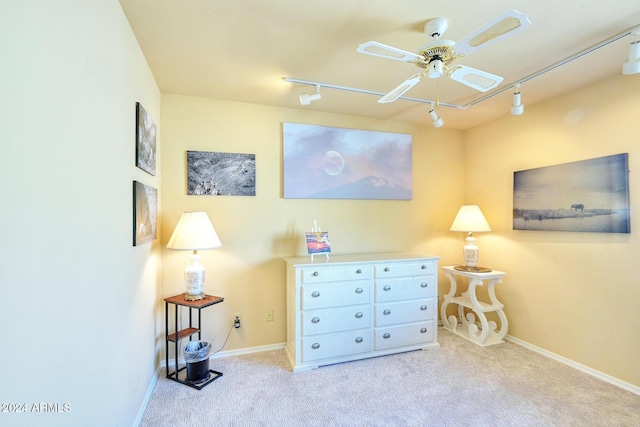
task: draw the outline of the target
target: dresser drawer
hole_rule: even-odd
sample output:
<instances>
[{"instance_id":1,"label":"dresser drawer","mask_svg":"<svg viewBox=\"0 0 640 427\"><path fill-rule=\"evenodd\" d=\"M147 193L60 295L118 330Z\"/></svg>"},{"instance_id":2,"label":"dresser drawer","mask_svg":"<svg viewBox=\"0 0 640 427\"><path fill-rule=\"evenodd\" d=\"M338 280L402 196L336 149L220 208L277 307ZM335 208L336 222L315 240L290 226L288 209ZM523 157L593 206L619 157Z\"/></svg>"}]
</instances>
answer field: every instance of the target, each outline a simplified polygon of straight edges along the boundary
<instances>
[{"instance_id":1,"label":"dresser drawer","mask_svg":"<svg viewBox=\"0 0 640 427\"><path fill-rule=\"evenodd\" d=\"M374 268L376 278L395 277L413 276L435 274L437 266L434 262L425 260L421 262L407 263L392 263L392 262L376 264Z\"/></svg>"},{"instance_id":2,"label":"dresser drawer","mask_svg":"<svg viewBox=\"0 0 640 427\"><path fill-rule=\"evenodd\" d=\"M434 321L414 323L413 324L375 328L375 350L379 350L412 345L417 345L433 341L435 329Z\"/></svg>"},{"instance_id":3,"label":"dresser drawer","mask_svg":"<svg viewBox=\"0 0 640 427\"><path fill-rule=\"evenodd\" d=\"M302 325L302 336L351 330L356 329L367 328L371 326L371 304L361 305L333 308L310 310L306 310L302 311L301 319Z\"/></svg>"},{"instance_id":4,"label":"dresser drawer","mask_svg":"<svg viewBox=\"0 0 640 427\"><path fill-rule=\"evenodd\" d=\"M406 323L430 320L434 318L435 307L434 298L429 299L415 300L401 302L377 303L375 306L375 327L402 323Z\"/></svg>"},{"instance_id":5,"label":"dresser drawer","mask_svg":"<svg viewBox=\"0 0 640 427\"><path fill-rule=\"evenodd\" d=\"M306 285L301 287L301 309L305 310L321 308L360 304L367 304L371 302L372 292L372 284L370 280L368 281L355 281L332 283L327 283L311 285Z\"/></svg>"},{"instance_id":6,"label":"dresser drawer","mask_svg":"<svg viewBox=\"0 0 640 427\"><path fill-rule=\"evenodd\" d=\"M375 282L375 294L376 302L387 301L394 301L406 299L429 298L437 295L437 284L435 276L413 277L401 279L377 279Z\"/></svg>"},{"instance_id":7,"label":"dresser drawer","mask_svg":"<svg viewBox=\"0 0 640 427\"><path fill-rule=\"evenodd\" d=\"M324 266L320 265L312 267L306 267L301 270L301 284L307 284L336 281L361 280L371 279L373 276L373 269L371 265L355 265L343 266Z\"/></svg>"},{"instance_id":8,"label":"dresser drawer","mask_svg":"<svg viewBox=\"0 0 640 427\"><path fill-rule=\"evenodd\" d=\"M302 338L302 358L303 362L346 356L353 354L370 352L372 349L371 334L369 329L344 332L339 334L322 335L314 337L306 337Z\"/></svg>"}]
</instances>

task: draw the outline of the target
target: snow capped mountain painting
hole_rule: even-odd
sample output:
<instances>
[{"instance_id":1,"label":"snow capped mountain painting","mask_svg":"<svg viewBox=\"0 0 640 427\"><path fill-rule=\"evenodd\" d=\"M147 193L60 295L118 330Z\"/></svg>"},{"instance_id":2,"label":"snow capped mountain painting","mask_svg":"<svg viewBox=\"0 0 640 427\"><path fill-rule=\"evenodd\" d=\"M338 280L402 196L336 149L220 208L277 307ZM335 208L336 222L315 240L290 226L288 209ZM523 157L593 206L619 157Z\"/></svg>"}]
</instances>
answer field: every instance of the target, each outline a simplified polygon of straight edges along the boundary
<instances>
[{"instance_id":1,"label":"snow capped mountain painting","mask_svg":"<svg viewBox=\"0 0 640 427\"><path fill-rule=\"evenodd\" d=\"M284 198L354 199L412 200L412 135L393 133L357 130L290 123L283 123L284 191Z\"/></svg>"}]
</instances>

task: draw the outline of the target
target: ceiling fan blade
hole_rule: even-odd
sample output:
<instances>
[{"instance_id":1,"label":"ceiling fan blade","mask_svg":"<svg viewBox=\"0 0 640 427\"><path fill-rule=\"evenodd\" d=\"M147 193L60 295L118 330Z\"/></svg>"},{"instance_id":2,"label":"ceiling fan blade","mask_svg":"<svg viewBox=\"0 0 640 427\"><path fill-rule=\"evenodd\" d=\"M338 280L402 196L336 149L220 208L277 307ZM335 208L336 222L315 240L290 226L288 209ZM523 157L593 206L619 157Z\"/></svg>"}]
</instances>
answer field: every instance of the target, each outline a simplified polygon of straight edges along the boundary
<instances>
[{"instance_id":1,"label":"ceiling fan blade","mask_svg":"<svg viewBox=\"0 0 640 427\"><path fill-rule=\"evenodd\" d=\"M466 55L517 33L528 28L531 23L526 14L520 12L515 10L508 10L465 37L456 43L455 48L456 53Z\"/></svg>"},{"instance_id":2,"label":"ceiling fan blade","mask_svg":"<svg viewBox=\"0 0 640 427\"><path fill-rule=\"evenodd\" d=\"M422 74L417 74L404 81L390 92L378 100L378 103L389 103L393 102L418 83L423 79L424 73L420 73Z\"/></svg>"},{"instance_id":3,"label":"ceiling fan blade","mask_svg":"<svg viewBox=\"0 0 640 427\"><path fill-rule=\"evenodd\" d=\"M384 58L407 62L422 59L422 57L414 53L395 48L396 47L389 46L373 41L369 41L358 45L357 52L367 54Z\"/></svg>"},{"instance_id":4,"label":"ceiling fan blade","mask_svg":"<svg viewBox=\"0 0 640 427\"><path fill-rule=\"evenodd\" d=\"M448 76L456 81L479 91L484 92L494 88L502 82L503 78L499 76L463 65L459 65L450 68Z\"/></svg>"}]
</instances>

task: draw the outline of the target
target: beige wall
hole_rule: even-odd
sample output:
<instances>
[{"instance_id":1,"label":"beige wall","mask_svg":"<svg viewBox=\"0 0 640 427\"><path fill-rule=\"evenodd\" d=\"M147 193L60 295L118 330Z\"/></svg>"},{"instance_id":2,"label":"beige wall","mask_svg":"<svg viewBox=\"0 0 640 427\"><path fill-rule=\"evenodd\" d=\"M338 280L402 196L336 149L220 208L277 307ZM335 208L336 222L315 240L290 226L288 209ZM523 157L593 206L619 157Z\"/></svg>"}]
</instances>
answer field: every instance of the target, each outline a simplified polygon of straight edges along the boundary
<instances>
[{"instance_id":1,"label":"beige wall","mask_svg":"<svg viewBox=\"0 0 640 427\"><path fill-rule=\"evenodd\" d=\"M510 322L509 333L515 337L634 385L640 387L640 334L636 331L640 320L640 288L636 270L640 248L640 222L637 215L640 199L640 144L640 98L638 94L640 76L618 76L587 88L526 109L523 116L505 118L469 131L465 133L466 202L480 204L494 232L478 235L483 263L509 273L497 291ZM598 157L629 152L631 216L631 234L512 231L513 177L515 171ZM526 103L526 89L522 88L523 96Z\"/></svg>"},{"instance_id":2,"label":"beige wall","mask_svg":"<svg viewBox=\"0 0 640 427\"><path fill-rule=\"evenodd\" d=\"M231 325L233 313L241 312L242 328L232 331L225 350L242 349L281 343L286 340L285 269L282 258L306 254L303 233L311 227L314 219L330 233L333 253L394 252L412 250L448 257L448 263L458 254L458 243L447 230L463 198L462 144L460 132L414 126L403 123L326 114L167 94L162 95L163 155L163 224L162 245L166 244L182 211L203 210L208 213L223 243L222 248L201 252L201 261L207 269L205 292L225 297L224 303L204 311L204 338L214 340L213 348L221 346ZM404 201L283 199L282 194L282 122L290 122L413 134L413 201ZM186 196L186 150L256 154L257 195L253 197L225 196ZM188 262L187 253L163 249L163 297L183 292L183 269ZM266 322L266 310L275 309L275 321Z\"/></svg>"},{"instance_id":3,"label":"beige wall","mask_svg":"<svg viewBox=\"0 0 640 427\"><path fill-rule=\"evenodd\" d=\"M157 121L160 117L160 93L117 0L68 0L56 2L32 0L3 2L0 17L0 140L0 236L0 322L2 326L0 402L25 404L28 413L0 413L0 424L15 426L131 426L155 377L157 336L154 319L159 303L160 241L132 248L132 180L138 180L160 189L160 176L153 177L135 167L135 101L140 101ZM42 402L63 411L65 402L69 405L66 413L30 412Z\"/></svg>"}]
</instances>

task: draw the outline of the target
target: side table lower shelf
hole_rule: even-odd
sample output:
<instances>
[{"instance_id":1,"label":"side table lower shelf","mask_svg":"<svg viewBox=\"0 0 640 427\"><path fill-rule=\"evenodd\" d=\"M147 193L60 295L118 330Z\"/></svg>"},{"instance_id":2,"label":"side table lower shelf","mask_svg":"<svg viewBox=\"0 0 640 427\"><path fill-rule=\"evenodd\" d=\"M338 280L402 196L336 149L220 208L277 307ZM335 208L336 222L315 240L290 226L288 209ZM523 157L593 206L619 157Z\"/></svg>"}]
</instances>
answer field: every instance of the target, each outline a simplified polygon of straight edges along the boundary
<instances>
[{"instance_id":1,"label":"side table lower shelf","mask_svg":"<svg viewBox=\"0 0 640 427\"><path fill-rule=\"evenodd\" d=\"M166 377L172 380L199 390L224 375L220 372L210 369L209 368L207 377L197 381L190 381L185 371L184 377L180 379L180 373L187 370L187 366L179 367L178 356L179 351L178 347L180 340L188 337L191 341L193 335L197 334L199 341L201 338L201 309L224 301L224 298L216 296L206 295L203 299L192 301L184 299L184 294L180 294L172 297L165 298L165 335ZM189 327L178 331L178 306L184 306L189 308ZM169 334L169 304L174 304L174 333ZM172 372L169 367L169 344L171 341L174 345L174 368ZM193 326L192 309L198 310L198 327Z\"/></svg>"}]
</instances>

